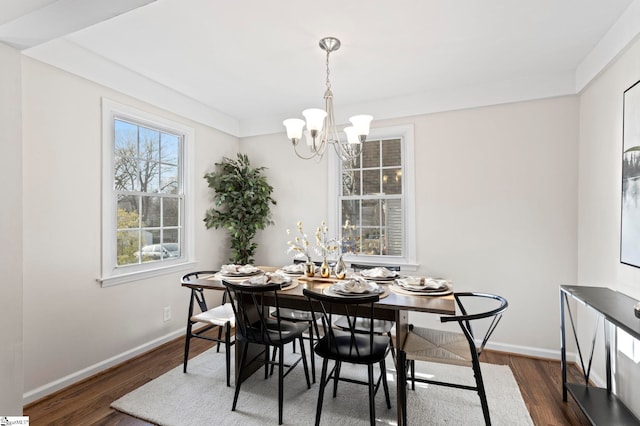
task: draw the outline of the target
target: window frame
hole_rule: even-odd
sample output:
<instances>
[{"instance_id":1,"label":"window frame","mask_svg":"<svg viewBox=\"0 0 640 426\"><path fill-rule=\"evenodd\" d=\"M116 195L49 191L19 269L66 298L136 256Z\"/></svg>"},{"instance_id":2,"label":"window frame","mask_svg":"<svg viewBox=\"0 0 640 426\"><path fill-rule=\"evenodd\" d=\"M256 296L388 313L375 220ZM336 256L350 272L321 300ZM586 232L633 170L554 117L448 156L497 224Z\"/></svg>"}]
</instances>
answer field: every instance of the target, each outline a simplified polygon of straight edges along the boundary
<instances>
[{"instance_id":1,"label":"window frame","mask_svg":"<svg viewBox=\"0 0 640 426\"><path fill-rule=\"evenodd\" d=\"M404 206L403 229L404 237L403 256L350 254L344 254L343 259L347 262L378 265L400 265L402 270L411 271L417 270L419 266L416 262L416 231L415 208L415 185L414 126L409 124L377 128L372 128L367 138L368 140L391 139L400 138L401 142L403 163L402 196L402 202ZM329 229L335 229L341 232L339 202L342 182L341 175L341 159L336 155L330 155L328 162L328 223Z\"/></svg>"},{"instance_id":2,"label":"window frame","mask_svg":"<svg viewBox=\"0 0 640 426\"><path fill-rule=\"evenodd\" d=\"M195 264L193 257L193 245L194 235L193 222L190 218L193 211L193 173L188 173L194 165L193 157L194 129L188 126L165 118L106 98L102 98L102 195L101 218L101 275L98 279L102 287L106 287L166 274L190 268ZM132 265L118 266L116 249L117 235L117 195L114 187L115 137L114 122L117 118L138 125L177 135L182 138L181 161L181 189L183 198L181 244L181 257Z\"/></svg>"}]
</instances>

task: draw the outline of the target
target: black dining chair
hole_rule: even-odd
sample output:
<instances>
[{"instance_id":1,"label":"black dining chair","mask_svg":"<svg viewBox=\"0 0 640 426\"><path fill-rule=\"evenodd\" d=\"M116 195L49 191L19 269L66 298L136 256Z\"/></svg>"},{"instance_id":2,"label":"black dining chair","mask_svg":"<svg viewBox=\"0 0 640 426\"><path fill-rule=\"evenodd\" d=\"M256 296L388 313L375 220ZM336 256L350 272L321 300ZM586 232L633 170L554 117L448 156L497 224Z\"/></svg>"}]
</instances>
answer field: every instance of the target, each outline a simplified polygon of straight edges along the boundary
<instances>
[{"instance_id":1,"label":"black dining chair","mask_svg":"<svg viewBox=\"0 0 640 426\"><path fill-rule=\"evenodd\" d=\"M274 319L269 316L272 305L279 312L278 292L282 284L250 285L230 282L223 279L224 285L234 301L232 305L236 320L236 340L242 347L238 377L244 378L247 361L248 345L262 345L265 349L265 380L268 376L268 365L274 365L278 367L278 402L279 424L283 423L283 379L302 360L306 380L307 388L311 388L305 350L302 338L303 333L310 327L305 323L294 323L281 320L279 315ZM288 366L284 362L284 346L296 340L300 341L301 357ZM240 378L236 382L232 411L235 411L242 382ZM278 361L271 361L269 354L270 347L278 352Z\"/></svg>"},{"instance_id":2,"label":"black dining chair","mask_svg":"<svg viewBox=\"0 0 640 426\"><path fill-rule=\"evenodd\" d=\"M386 335L389 339L391 353L395 363L396 357L396 350L395 352L393 333L394 321L375 319L373 324L375 333L382 335ZM364 270L372 269L381 266L377 265L368 265L351 263L350 267L352 268L353 272L360 272ZM356 326L356 329L364 332L368 332L368 324L362 319L358 319ZM347 329L348 325L345 318L338 318L334 325L339 328L343 329ZM390 271L400 272L401 267L396 265L383 266Z\"/></svg>"},{"instance_id":3,"label":"black dining chair","mask_svg":"<svg viewBox=\"0 0 640 426\"><path fill-rule=\"evenodd\" d=\"M373 329L373 322L374 304L380 299L378 294L358 296L338 297L318 293L305 288L303 293L309 301L312 312L318 312L323 316L321 321L324 334L315 345L314 352L323 359L315 422L316 426L320 424L325 387L333 380L333 397L337 397L338 381L344 381L368 386L370 424L375 425L375 395L382 383L388 409L391 406L386 375L385 358L389 351L389 341L386 337L375 333ZM342 363L358 364L367 366L368 381L364 381L356 378L340 376ZM332 326L335 314L345 317L349 327L345 330L337 329ZM369 329L366 333L356 327L357 318L368 318ZM376 381L374 375L374 364L379 364L380 374ZM335 363L333 369L328 373L328 360L333 360Z\"/></svg>"},{"instance_id":4,"label":"black dining chair","mask_svg":"<svg viewBox=\"0 0 640 426\"><path fill-rule=\"evenodd\" d=\"M310 358L312 383L316 382L315 358L312 354L316 336L319 337L319 331L317 321L321 316L308 311L286 308L280 308L279 311L272 310L271 315L275 318L279 318L284 321L307 323L309 327L307 336L305 336L309 341L309 348ZM305 262L304 260L294 259L294 264L300 264ZM296 342L294 341L292 346L295 354L296 348ZM316 266L320 266L322 262L314 262Z\"/></svg>"},{"instance_id":5,"label":"black dining chair","mask_svg":"<svg viewBox=\"0 0 640 426\"><path fill-rule=\"evenodd\" d=\"M232 331L235 327L235 317L231 303L227 303L227 296L225 291L222 297L222 303L210 309L205 298L205 293L203 288L197 286L194 282L195 279L202 279L208 276L213 276L218 271L200 271L186 274L181 279L182 286L189 288L191 292L187 320L183 366L183 372L186 373L189 356L190 345L191 339L196 338L212 341L217 343L217 351L219 352L221 343L225 345L226 367L226 376L227 386L230 386L230 348L236 341L231 339L233 335ZM208 331L217 327L217 338ZM199 323L207 324L194 330L194 326ZM199 313L193 312L197 305L200 311Z\"/></svg>"},{"instance_id":6,"label":"black dining chair","mask_svg":"<svg viewBox=\"0 0 640 426\"><path fill-rule=\"evenodd\" d=\"M489 411L479 358L485 346L508 306L507 300L500 296L486 293L468 292L457 292L454 296L459 314L454 316L440 316L441 323L456 323L460 326L461 332L410 326L404 345L398 352L397 368L399 383L407 382L407 367L410 371L411 388L415 391L415 382L424 383L476 391L479 396L486 426L491 424ZM476 384L472 386L421 377L417 377L415 373L415 361L424 361L455 365L468 366L472 368ZM406 386L401 386L401 399L403 407L403 423L407 425L407 403ZM483 334L475 334L474 330L483 329Z\"/></svg>"}]
</instances>

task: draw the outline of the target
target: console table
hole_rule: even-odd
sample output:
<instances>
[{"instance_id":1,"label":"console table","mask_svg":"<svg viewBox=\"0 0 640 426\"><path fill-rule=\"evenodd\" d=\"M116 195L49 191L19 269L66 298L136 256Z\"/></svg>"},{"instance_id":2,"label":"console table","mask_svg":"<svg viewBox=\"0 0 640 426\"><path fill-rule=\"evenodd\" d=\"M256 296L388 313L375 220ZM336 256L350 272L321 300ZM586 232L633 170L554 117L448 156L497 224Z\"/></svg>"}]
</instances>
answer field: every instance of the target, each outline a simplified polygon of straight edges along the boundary
<instances>
[{"instance_id":1,"label":"console table","mask_svg":"<svg viewBox=\"0 0 640 426\"><path fill-rule=\"evenodd\" d=\"M640 339L640 318L635 317L633 307L639 301L608 288L600 287L566 286L562 285L560 289L561 331L561 358L563 393L563 401L567 402L567 396L569 392L593 425L640 425L640 421L612 391L610 331L611 324L622 329L636 339ZM591 348L586 368L581 348L577 337L573 315L569 303L570 297L593 309L603 321L606 358L606 388L589 386L589 378L595 345L597 330L597 323L591 343ZM568 313L576 344L585 382L583 384L567 382L565 312Z\"/></svg>"}]
</instances>

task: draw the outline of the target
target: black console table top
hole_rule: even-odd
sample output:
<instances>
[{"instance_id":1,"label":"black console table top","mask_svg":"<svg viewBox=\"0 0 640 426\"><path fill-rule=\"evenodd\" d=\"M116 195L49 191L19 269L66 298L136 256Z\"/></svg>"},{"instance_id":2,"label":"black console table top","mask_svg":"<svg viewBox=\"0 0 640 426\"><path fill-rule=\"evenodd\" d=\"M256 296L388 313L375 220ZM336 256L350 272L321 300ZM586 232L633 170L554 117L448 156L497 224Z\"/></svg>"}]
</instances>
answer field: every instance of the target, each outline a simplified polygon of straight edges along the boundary
<instances>
[{"instance_id":1,"label":"black console table top","mask_svg":"<svg viewBox=\"0 0 640 426\"><path fill-rule=\"evenodd\" d=\"M561 289L582 302L604 315L607 320L619 327L636 338L640 340L640 319L635 316L633 308L639 301L628 296L620 292L604 287L592 287L580 286L562 285Z\"/></svg>"}]
</instances>

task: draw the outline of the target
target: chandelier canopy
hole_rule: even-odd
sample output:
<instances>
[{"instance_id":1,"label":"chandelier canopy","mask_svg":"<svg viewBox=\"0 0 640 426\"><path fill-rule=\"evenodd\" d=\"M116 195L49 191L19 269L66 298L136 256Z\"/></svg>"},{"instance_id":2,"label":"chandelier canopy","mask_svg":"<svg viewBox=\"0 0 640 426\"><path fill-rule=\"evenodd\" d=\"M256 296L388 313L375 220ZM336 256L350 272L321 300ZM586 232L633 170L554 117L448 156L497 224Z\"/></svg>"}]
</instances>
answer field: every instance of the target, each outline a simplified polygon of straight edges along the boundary
<instances>
[{"instance_id":1,"label":"chandelier canopy","mask_svg":"<svg viewBox=\"0 0 640 426\"><path fill-rule=\"evenodd\" d=\"M291 141L297 156L303 159L322 158L328 145L332 144L338 156L343 160L352 159L360 155L363 143L368 135L370 123L373 117L369 115L360 115L354 116L349 119L352 125L345 128L346 140L340 141L334 117L333 94L331 90L329 62L330 53L339 49L341 44L339 39L332 37L325 37L320 40L319 45L326 53L326 89L324 94L325 106L324 110L317 108L306 109L301 113L306 119L293 118L282 121L287 131L287 136ZM309 154L301 154L298 150L299 142L304 132ZM304 129L306 123L306 131Z\"/></svg>"}]
</instances>

